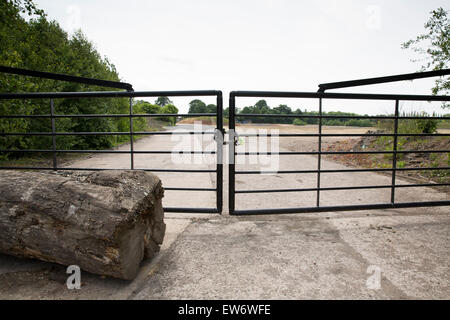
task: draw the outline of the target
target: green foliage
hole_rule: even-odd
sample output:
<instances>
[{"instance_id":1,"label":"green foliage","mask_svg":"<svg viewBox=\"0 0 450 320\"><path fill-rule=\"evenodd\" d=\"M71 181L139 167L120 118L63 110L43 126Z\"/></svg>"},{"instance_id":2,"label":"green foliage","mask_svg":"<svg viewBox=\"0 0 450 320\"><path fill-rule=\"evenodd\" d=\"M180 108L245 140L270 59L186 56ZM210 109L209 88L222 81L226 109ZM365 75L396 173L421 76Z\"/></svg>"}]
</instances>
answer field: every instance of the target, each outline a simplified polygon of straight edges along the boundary
<instances>
[{"instance_id":1,"label":"green foliage","mask_svg":"<svg viewBox=\"0 0 450 320\"><path fill-rule=\"evenodd\" d=\"M416 39L410 40L402 44L402 49L410 49L426 57L426 63L422 65L421 71L430 70L438 70L447 69L450 58L450 42L449 38L450 30L450 20L447 11L440 7L437 9L430 12L431 16L424 26L426 31L422 34L418 35ZM441 77L435 81L435 85L432 89L432 94L437 94L441 92L445 95L448 94L450 87L450 77ZM448 104L444 104L443 107L450 107Z\"/></svg>"},{"instance_id":2,"label":"green foliage","mask_svg":"<svg viewBox=\"0 0 450 320\"><path fill-rule=\"evenodd\" d=\"M207 104L206 110L207 108L207 113L216 113L217 111L217 106L214 104L209 104L208 106Z\"/></svg>"},{"instance_id":3,"label":"green foliage","mask_svg":"<svg viewBox=\"0 0 450 320\"><path fill-rule=\"evenodd\" d=\"M159 114L177 114L179 109L172 104L167 104L162 107L160 105L156 104L152 104L146 101L139 100L137 101L136 101L134 105L134 109L135 113ZM156 119L167 122L171 125L175 125L176 121L176 117L157 117Z\"/></svg>"},{"instance_id":4,"label":"green foliage","mask_svg":"<svg viewBox=\"0 0 450 320\"><path fill-rule=\"evenodd\" d=\"M217 111L217 106L214 104L209 104L207 105L202 101L198 99L194 99L196 100L192 100L189 104L189 109L188 113L216 113ZM228 115L228 114L229 113L225 114Z\"/></svg>"},{"instance_id":5,"label":"green foliage","mask_svg":"<svg viewBox=\"0 0 450 320\"><path fill-rule=\"evenodd\" d=\"M402 168L406 167L406 162L402 160L403 161L397 161L397 168Z\"/></svg>"},{"instance_id":6,"label":"green foliage","mask_svg":"<svg viewBox=\"0 0 450 320\"><path fill-rule=\"evenodd\" d=\"M69 37L56 21L48 21L43 11L37 8L31 0L1 0L0 5L0 65L43 71L60 73L116 81L120 81L116 68L106 57L101 56L90 41L79 31ZM93 91L110 90L112 89L81 84L4 74L0 74L0 86L2 92L32 92ZM123 98L99 99L54 99L56 114L120 114L129 112L129 99ZM63 118L55 120L57 132L128 131L130 123L128 118ZM127 140L127 136L88 135L84 136L58 136L56 140L58 149L94 149L109 148L118 143ZM0 115L22 114L29 115L50 114L50 100L39 100L4 100L0 106ZM51 124L50 119L0 119L0 132L51 132ZM0 144L2 148L13 149L51 149L51 138L44 136L0 136ZM145 130L145 120L135 119L134 124L135 130ZM7 155L3 154L1 158L23 156L17 153ZM29 15L32 19L26 20L21 15Z\"/></svg>"},{"instance_id":7,"label":"green foliage","mask_svg":"<svg viewBox=\"0 0 450 320\"><path fill-rule=\"evenodd\" d=\"M152 104L146 101L145 101L140 100L136 101L134 105L136 111L136 108L140 108L141 111L142 109L142 113L152 114L156 114L161 113L162 107L156 104Z\"/></svg>"},{"instance_id":8,"label":"green foliage","mask_svg":"<svg viewBox=\"0 0 450 320\"><path fill-rule=\"evenodd\" d=\"M287 117L256 117L248 118L248 120L257 123L279 123L300 125L304 125L308 124L315 125L319 124L319 119L311 116L317 116L320 114L315 111L310 111L298 109L294 111L287 105L279 105L278 107L272 108L268 106L265 100L260 100L253 106L246 106L238 113L247 114L269 114L292 115L301 115L306 117L301 118ZM375 125L375 121L368 119L353 119L340 118L336 119L322 119L322 124L329 126L350 126L371 127ZM344 117L346 116L353 117L359 114L335 111L323 112L323 115L330 116L340 116ZM240 120L245 120L245 117L239 117Z\"/></svg>"},{"instance_id":9,"label":"green foliage","mask_svg":"<svg viewBox=\"0 0 450 320\"><path fill-rule=\"evenodd\" d=\"M401 119L401 117L428 117L429 115L425 112L402 112L398 121L398 133L403 134L431 134L436 132L439 122L437 119ZM377 122L377 127L381 130L388 132L394 132L394 119L382 119Z\"/></svg>"},{"instance_id":10,"label":"green foliage","mask_svg":"<svg viewBox=\"0 0 450 320\"><path fill-rule=\"evenodd\" d=\"M174 103L169 99L169 98L165 96L160 96L162 97L158 97L155 101L155 104L161 107L165 107L163 106Z\"/></svg>"},{"instance_id":11,"label":"green foliage","mask_svg":"<svg viewBox=\"0 0 450 320\"><path fill-rule=\"evenodd\" d=\"M303 126L307 124L306 122L300 119L295 119L293 122L294 126L295 125Z\"/></svg>"},{"instance_id":12,"label":"green foliage","mask_svg":"<svg viewBox=\"0 0 450 320\"><path fill-rule=\"evenodd\" d=\"M428 134L435 133L437 128L437 120L432 119L428 119L424 120L420 119L422 120L416 120L416 124L420 132Z\"/></svg>"},{"instance_id":13,"label":"green foliage","mask_svg":"<svg viewBox=\"0 0 450 320\"><path fill-rule=\"evenodd\" d=\"M167 104L162 107L160 105L156 104L152 104L146 101L139 100L137 101L136 101L134 105L134 109L135 113L159 114L177 114L179 109L172 104ZM176 121L176 117L157 117L156 119L170 123L170 125L175 125Z\"/></svg>"},{"instance_id":14,"label":"green foliage","mask_svg":"<svg viewBox=\"0 0 450 320\"><path fill-rule=\"evenodd\" d=\"M448 119L443 119L438 121L438 129L450 129L450 114L446 114L442 116L447 118Z\"/></svg>"},{"instance_id":15,"label":"green foliage","mask_svg":"<svg viewBox=\"0 0 450 320\"><path fill-rule=\"evenodd\" d=\"M345 126L349 126L364 127L369 127L373 126L374 123L369 119L350 119L344 123Z\"/></svg>"},{"instance_id":16,"label":"green foliage","mask_svg":"<svg viewBox=\"0 0 450 320\"><path fill-rule=\"evenodd\" d=\"M167 104L169 105L166 105L162 108L161 113L166 114L177 114L179 110L172 104ZM176 121L176 117L162 117L161 120L166 121L170 121L168 122L172 125L175 125Z\"/></svg>"},{"instance_id":17,"label":"green foliage","mask_svg":"<svg viewBox=\"0 0 450 320\"><path fill-rule=\"evenodd\" d=\"M202 101L198 99L194 99L196 100L192 100L189 104L189 109L188 113L208 113L208 109L205 103Z\"/></svg>"}]
</instances>

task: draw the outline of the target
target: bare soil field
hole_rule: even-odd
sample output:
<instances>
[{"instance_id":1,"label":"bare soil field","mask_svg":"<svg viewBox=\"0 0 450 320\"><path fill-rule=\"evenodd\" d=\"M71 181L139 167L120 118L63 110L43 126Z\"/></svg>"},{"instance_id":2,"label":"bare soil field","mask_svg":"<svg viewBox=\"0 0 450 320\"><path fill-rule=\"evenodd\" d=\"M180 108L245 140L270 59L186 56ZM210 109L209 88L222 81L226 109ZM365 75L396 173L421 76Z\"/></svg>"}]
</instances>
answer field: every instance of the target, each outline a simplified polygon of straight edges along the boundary
<instances>
[{"instance_id":1,"label":"bare soil field","mask_svg":"<svg viewBox=\"0 0 450 320\"><path fill-rule=\"evenodd\" d=\"M252 130L268 130L268 132L275 133L274 130L278 130L280 134L318 134L318 125L311 125L299 126L287 124L237 124L236 129L237 133L242 132L248 132ZM318 151L318 137L280 137L280 147L285 148L291 151ZM370 130L375 130L375 128L361 127L337 126L322 126L322 133L329 134L340 134L344 133L353 134L364 134ZM324 150L329 145L337 142L343 140L343 137L322 137L322 149ZM357 141L360 137L355 137L353 140Z\"/></svg>"}]
</instances>

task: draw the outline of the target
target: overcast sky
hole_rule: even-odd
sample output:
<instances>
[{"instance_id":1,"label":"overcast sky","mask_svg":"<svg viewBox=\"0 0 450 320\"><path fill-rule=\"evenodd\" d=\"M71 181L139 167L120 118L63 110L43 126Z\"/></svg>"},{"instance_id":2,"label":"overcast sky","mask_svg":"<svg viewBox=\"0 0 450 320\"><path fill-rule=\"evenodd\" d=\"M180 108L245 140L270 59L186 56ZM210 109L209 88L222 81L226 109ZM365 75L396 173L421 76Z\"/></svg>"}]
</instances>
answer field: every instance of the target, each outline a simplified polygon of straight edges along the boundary
<instances>
[{"instance_id":1,"label":"overcast sky","mask_svg":"<svg viewBox=\"0 0 450 320\"><path fill-rule=\"evenodd\" d=\"M133 84L135 90L170 90L215 89L224 91L224 107L228 104L227 94L232 90L316 91L319 83L414 72L420 68L420 62L410 62L415 57L411 52L401 49L401 44L423 32L431 10L442 7L448 11L449 1L431 0L397 0L393 1L371 0L348 1L344 0L301 1L297 0L185 0L143 1L83 0L75 1L35 0L39 7L46 11L49 18L57 20L64 29L71 32L79 27L95 45L101 54L107 56L116 67L122 80ZM430 94L433 80L415 80L417 81L355 88L335 91L357 92L404 93ZM325 108L373 114L392 111L386 103L359 104L329 101ZM291 108L313 109L317 103L289 99L285 101ZM403 109L414 108L418 110L441 111L439 104L416 104L406 104ZM182 112L187 112L188 99L173 99ZM255 99L239 99L238 106L254 104ZM267 99L272 107L284 101ZM215 101L201 98L207 103Z\"/></svg>"}]
</instances>

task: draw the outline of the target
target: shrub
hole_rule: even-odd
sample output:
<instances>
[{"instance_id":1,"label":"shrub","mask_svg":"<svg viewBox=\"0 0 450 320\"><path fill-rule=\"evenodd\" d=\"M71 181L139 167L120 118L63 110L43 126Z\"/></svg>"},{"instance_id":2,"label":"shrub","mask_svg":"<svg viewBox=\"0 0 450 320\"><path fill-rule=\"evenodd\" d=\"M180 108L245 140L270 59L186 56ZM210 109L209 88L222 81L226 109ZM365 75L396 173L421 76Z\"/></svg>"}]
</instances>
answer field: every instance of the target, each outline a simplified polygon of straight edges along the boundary
<instances>
[{"instance_id":1,"label":"shrub","mask_svg":"<svg viewBox=\"0 0 450 320\"><path fill-rule=\"evenodd\" d=\"M416 112L403 112L398 121L398 133L407 134L431 134L436 132L438 124L438 119L402 119L401 117L425 117L430 116L425 112L420 113ZM377 127L383 131L394 132L394 119L378 120Z\"/></svg>"},{"instance_id":2,"label":"shrub","mask_svg":"<svg viewBox=\"0 0 450 320\"><path fill-rule=\"evenodd\" d=\"M351 119L346 122L345 121L345 126L349 126L366 127L370 127L372 126L372 122L368 119Z\"/></svg>"},{"instance_id":3,"label":"shrub","mask_svg":"<svg viewBox=\"0 0 450 320\"><path fill-rule=\"evenodd\" d=\"M161 113L166 114L177 114L178 112L178 108L177 108L172 104L167 104L161 109ZM175 125L176 121L176 117L163 117L159 119L165 121L169 121L170 125Z\"/></svg>"},{"instance_id":4,"label":"shrub","mask_svg":"<svg viewBox=\"0 0 450 320\"><path fill-rule=\"evenodd\" d=\"M435 119L415 119L416 125L420 132L421 133L431 134L436 132L438 123L439 122Z\"/></svg>"},{"instance_id":5,"label":"shrub","mask_svg":"<svg viewBox=\"0 0 450 320\"><path fill-rule=\"evenodd\" d=\"M294 125L303 126L307 124L306 122L300 119L295 119L293 122Z\"/></svg>"}]
</instances>

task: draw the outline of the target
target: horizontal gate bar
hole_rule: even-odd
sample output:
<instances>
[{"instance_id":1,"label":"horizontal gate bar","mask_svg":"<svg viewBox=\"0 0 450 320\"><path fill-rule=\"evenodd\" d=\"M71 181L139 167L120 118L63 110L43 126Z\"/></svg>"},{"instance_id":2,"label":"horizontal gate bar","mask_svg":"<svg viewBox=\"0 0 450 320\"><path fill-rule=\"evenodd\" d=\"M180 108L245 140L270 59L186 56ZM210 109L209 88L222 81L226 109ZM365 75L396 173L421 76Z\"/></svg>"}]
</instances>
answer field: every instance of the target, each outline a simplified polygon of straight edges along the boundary
<instances>
[{"instance_id":1,"label":"horizontal gate bar","mask_svg":"<svg viewBox=\"0 0 450 320\"><path fill-rule=\"evenodd\" d=\"M450 98L446 96L420 95L388 94L376 94L354 93L333 93L303 92L269 91L230 91L230 97L258 97L291 98L309 98L338 99L361 100L399 100L422 101L449 101Z\"/></svg>"},{"instance_id":2,"label":"horizontal gate bar","mask_svg":"<svg viewBox=\"0 0 450 320\"><path fill-rule=\"evenodd\" d=\"M214 192L218 190L215 188L188 188L170 187L164 187L164 190L175 191L214 191Z\"/></svg>"},{"instance_id":3,"label":"horizontal gate bar","mask_svg":"<svg viewBox=\"0 0 450 320\"><path fill-rule=\"evenodd\" d=\"M150 169L136 168L133 170L137 170L151 172L166 172L189 173L213 173L217 170L209 169L154 169ZM54 170L54 167L36 167L26 166L22 167L18 166L1 166L0 170ZM67 167L58 167L57 170L80 171L96 171L119 170L128 170L130 169L96 168L83 168L73 167L75 168Z\"/></svg>"},{"instance_id":4,"label":"horizontal gate bar","mask_svg":"<svg viewBox=\"0 0 450 320\"><path fill-rule=\"evenodd\" d=\"M395 151L333 151L335 152L329 151L310 151L306 152L307 151L303 152L236 152L235 155L312 155L325 154L329 155L336 154L393 154ZM450 152L450 150L399 150L395 153L445 153Z\"/></svg>"},{"instance_id":5,"label":"horizontal gate bar","mask_svg":"<svg viewBox=\"0 0 450 320\"><path fill-rule=\"evenodd\" d=\"M358 86L378 84L385 83L393 82L426 78L433 77L444 76L450 74L450 69L445 69L441 70L436 70L423 72L419 72L380 77L352 80L320 84L319 85L319 92L324 92L325 90L332 89L353 87Z\"/></svg>"},{"instance_id":6,"label":"horizontal gate bar","mask_svg":"<svg viewBox=\"0 0 450 320\"><path fill-rule=\"evenodd\" d=\"M279 114L244 114L240 113L235 115L235 117L256 118L274 117L275 118L307 118L320 119L318 118L327 119L384 119L388 120L397 118L394 116L371 116L357 115L349 116L317 115L286 114L283 115ZM422 116L399 116L398 118L399 120L406 119L404 120L417 119L433 119L450 120L450 117Z\"/></svg>"},{"instance_id":7,"label":"horizontal gate bar","mask_svg":"<svg viewBox=\"0 0 450 320\"><path fill-rule=\"evenodd\" d=\"M63 74L44 72L4 66L0 66L0 72L5 73L27 76L57 80L62 81L79 83L98 86L108 87L133 91L133 88L131 84L122 82L106 80L102 80L93 78L82 77Z\"/></svg>"},{"instance_id":8,"label":"horizontal gate bar","mask_svg":"<svg viewBox=\"0 0 450 320\"><path fill-rule=\"evenodd\" d=\"M13 136L17 135L24 136L37 136L41 135L46 136L50 136L54 135L59 136L85 135L130 135L130 132L55 132L54 134L50 132L34 132L20 133L15 132L11 133L0 133L0 136ZM198 132L194 131L190 132L176 131L160 132L154 131L156 132L151 132L133 131L133 135L193 135L197 134L208 135L214 135L216 132L206 131L200 131Z\"/></svg>"},{"instance_id":9,"label":"horizontal gate bar","mask_svg":"<svg viewBox=\"0 0 450 320\"><path fill-rule=\"evenodd\" d=\"M301 213L316 212L339 211L352 211L356 210L379 209L410 208L417 207L440 206L450 206L450 201L429 201L427 202L417 202L395 203L356 205L331 206L311 207L287 208L260 209L244 210L234 210L233 215L251 215L274 214L286 214Z\"/></svg>"},{"instance_id":10,"label":"horizontal gate bar","mask_svg":"<svg viewBox=\"0 0 450 320\"><path fill-rule=\"evenodd\" d=\"M132 92L118 91L102 91L80 92L46 92L24 93L0 93L0 99L39 99L50 98L54 99L63 98L116 98L125 97L123 98L139 97L180 96L214 96L221 95L222 91L210 90L191 90L189 91L136 91Z\"/></svg>"},{"instance_id":11,"label":"horizontal gate bar","mask_svg":"<svg viewBox=\"0 0 450 320\"><path fill-rule=\"evenodd\" d=\"M235 171L235 174L299 174L314 173L318 173L319 170L291 170L269 171L260 171L255 170L251 171ZM330 173L363 172L377 172L392 171L392 168L374 168L370 169L369 168L365 169L338 169L320 170L321 174L322 173ZM408 167L404 168L397 168L396 171L411 171L432 170L450 170L450 167L422 167L424 168L416 167Z\"/></svg>"},{"instance_id":12,"label":"horizontal gate bar","mask_svg":"<svg viewBox=\"0 0 450 320\"><path fill-rule=\"evenodd\" d=\"M235 135L242 137L263 137L267 136L290 137L320 137L318 136L327 137L372 137L370 136L377 137L392 137L396 135L394 134L382 133L366 134L353 134L349 133L337 134L322 134L316 133L300 134L282 134L267 132L269 133L246 133L236 132ZM450 136L450 133L431 133L429 134L397 134L397 136L413 137L422 136Z\"/></svg>"},{"instance_id":13,"label":"horizontal gate bar","mask_svg":"<svg viewBox=\"0 0 450 320\"><path fill-rule=\"evenodd\" d=\"M118 136L122 135L130 135L130 132L104 132L101 131L97 132L55 132L54 134L50 132L14 132L0 133L0 136L50 136L54 135L59 136L106 135ZM193 135L197 134L212 135L216 133L212 131L134 131L132 135ZM236 132L236 135L242 137L264 137L268 136L287 137L318 137L319 133L283 133L277 134L268 132L267 134L261 133L244 133ZM354 133L322 133L321 137L393 137L394 133L378 133L370 134L360 133L362 134ZM450 136L450 133L400 133L396 136L403 137L446 137Z\"/></svg>"},{"instance_id":14,"label":"horizontal gate bar","mask_svg":"<svg viewBox=\"0 0 450 320\"><path fill-rule=\"evenodd\" d=\"M131 154L129 153L138 154L216 154L216 151L178 151L180 150L172 151L167 150L159 151L141 151L133 150L135 151L117 150L47 150L49 149L42 150L38 149L34 150L30 149L20 150L15 150L8 149L4 150L0 150L0 153L19 153L21 152L30 153L34 152L39 153L39 152L46 153L54 153L52 152L61 153L112 153Z\"/></svg>"},{"instance_id":15,"label":"horizontal gate bar","mask_svg":"<svg viewBox=\"0 0 450 320\"><path fill-rule=\"evenodd\" d=\"M269 97L292 98L302 98L347 99L364 100L368 99L373 100L394 100L446 101L450 100L447 96L417 95L374 94L354 93L326 93L304 92L259 91L233 91L229 94L233 97ZM48 92L26 93L0 93L0 99L32 99L55 98L74 98L85 97L96 98L119 97L147 97L170 96L212 96L220 94L222 91L206 90L192 91L136 91L132 92L110 91L84 92L62 92L56 93Z\"/></svg>"},{"instance_id":16,"label":"horizontal gate bar","mask_svg":"<svg viewBox=\"0 0 450 320\"><path fill-rule=\"evenodd\" d=\"M165 212L169 212L186 213L220 213L218 209L216 208L191 208L173 207L165 207L163 208Z\"/></svg>"},{"instance_id":17,"label":"horizontal gate bar","mask_svg":"<svg viewBox=\"0 0 450 320\"><path fill-rule=\"evenodd\" d=\"M57 115L59 114L51 115L47 114L37 115L1 115L0 118L25 118L23 119L30 118L124 118L155 117L197 117L204 116L215 117L218 115L214 113L190 113L186 114L127 114L79 114Z\"/></svg>"},{"instance_id":18,"label":"horizontal gate bar","mask_svg":"<svg viewBox=\"0 0 450 320\"><path fill-rule=\"evenodd\" d=\"M294 192L300 192L323 191L329 191L346 190L369 189L373 189L392 188L392 185L379 185L375 186L360 186L338 187L331 187L311 188L289 189L270 189L248 190L236 190L235 193L271 193ZM438 183L434 184L415 184L399 185L395 185L396 188L407 187L413 187L448 186L450 185L450 183Z\"/></svg>"}]
</instances>

